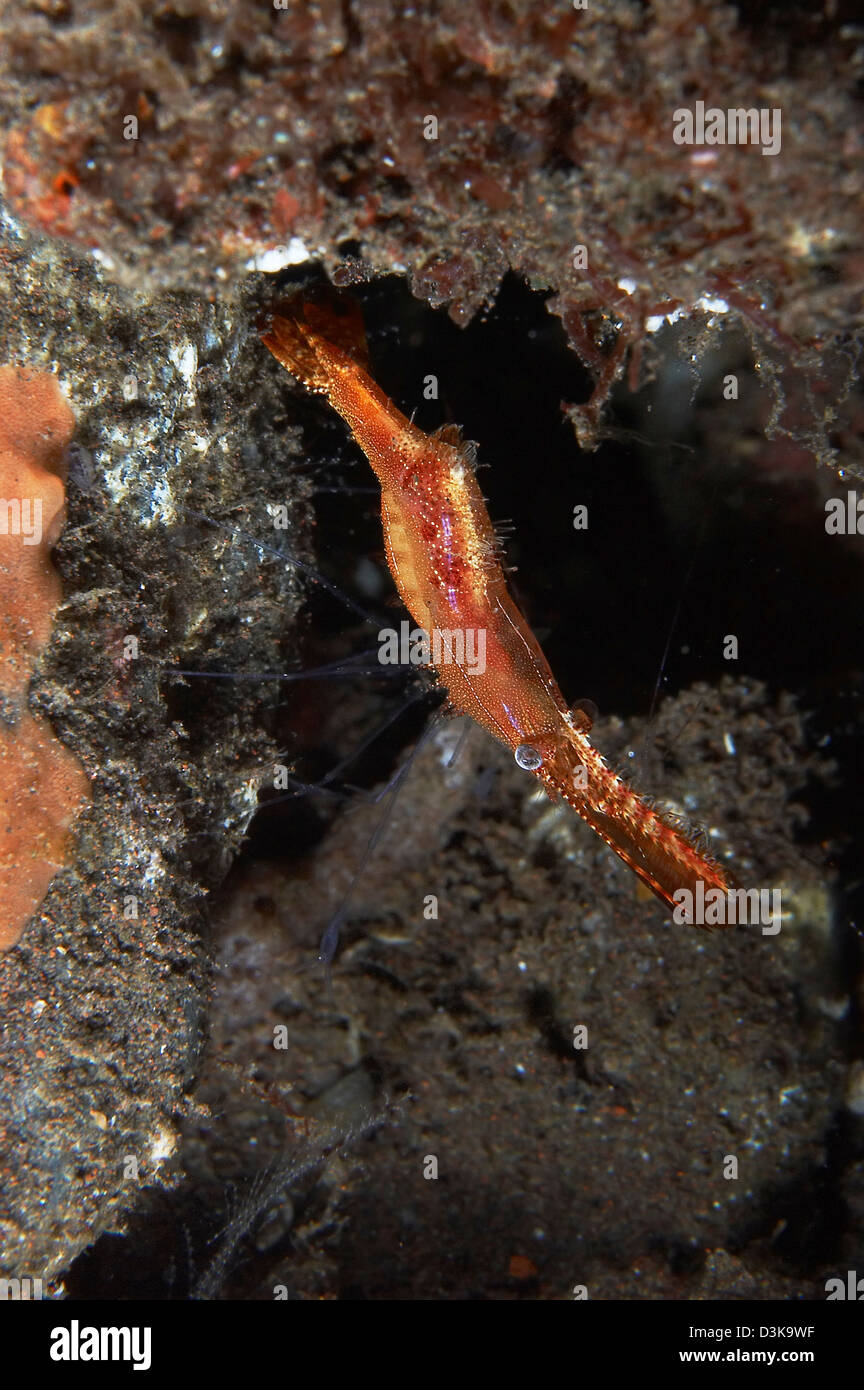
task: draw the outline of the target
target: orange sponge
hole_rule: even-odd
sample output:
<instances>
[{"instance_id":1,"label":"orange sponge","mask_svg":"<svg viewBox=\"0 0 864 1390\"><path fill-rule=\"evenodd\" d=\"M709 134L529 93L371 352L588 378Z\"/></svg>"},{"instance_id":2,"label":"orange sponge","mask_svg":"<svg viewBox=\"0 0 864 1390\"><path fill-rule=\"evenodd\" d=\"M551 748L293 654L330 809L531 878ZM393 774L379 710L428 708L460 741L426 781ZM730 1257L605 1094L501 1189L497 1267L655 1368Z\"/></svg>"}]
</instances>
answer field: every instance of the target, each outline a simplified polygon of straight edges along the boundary
<instances>
[{"instance_id":1,"label":"orange sponge","mask_svg":"<svg viewBox=\"0 0 864 1390\"><path fill-rule=\"evenodd\" d=\"M57 739L46 721L29 713L26 697L35 661L47 643L61 594L60 582L49 556L65 519L65 450L74 428L74 417L53 376L5 365L0 368L0 951L15 944L42 900L55 873L67 860L72 822L89 796L89 779L75 757Z\"/></svg>"}]
</instances>

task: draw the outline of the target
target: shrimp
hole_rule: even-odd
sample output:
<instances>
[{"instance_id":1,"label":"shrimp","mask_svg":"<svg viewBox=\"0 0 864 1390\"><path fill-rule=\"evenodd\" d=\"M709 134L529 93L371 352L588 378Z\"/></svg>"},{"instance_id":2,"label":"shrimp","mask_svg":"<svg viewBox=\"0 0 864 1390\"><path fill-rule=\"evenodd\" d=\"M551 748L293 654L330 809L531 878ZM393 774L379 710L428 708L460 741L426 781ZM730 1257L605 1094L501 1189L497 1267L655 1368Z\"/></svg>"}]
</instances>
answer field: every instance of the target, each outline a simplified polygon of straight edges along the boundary
<instances>
[{"instance_id":1,"label":"shrimp","mask_svg":"<svg viewBox=\"0 0 864 1390\"><path fill-rule=\"evenodd\" d=\"M533 632L508 591L500 547L474 472L474 445L462 440L459 428L447 425L428 435L413 425L369 376L360 306L343 300L324 302L299 296L270 315L261 332L262 340L281 364L310 391L325 395L347 424L379 480L386 558L400 598L419 627L433 637L431 669L454 711L471 717L512 752L520 766L536 775L551 798L562 797L670 911L682 903L682 890L701 901L710 889L726 895L734 886L729 872L698 849L681 828L642 798L609 767L590 740L591 719L582 708L569 709Z\"/></svg>"}]
</instances>

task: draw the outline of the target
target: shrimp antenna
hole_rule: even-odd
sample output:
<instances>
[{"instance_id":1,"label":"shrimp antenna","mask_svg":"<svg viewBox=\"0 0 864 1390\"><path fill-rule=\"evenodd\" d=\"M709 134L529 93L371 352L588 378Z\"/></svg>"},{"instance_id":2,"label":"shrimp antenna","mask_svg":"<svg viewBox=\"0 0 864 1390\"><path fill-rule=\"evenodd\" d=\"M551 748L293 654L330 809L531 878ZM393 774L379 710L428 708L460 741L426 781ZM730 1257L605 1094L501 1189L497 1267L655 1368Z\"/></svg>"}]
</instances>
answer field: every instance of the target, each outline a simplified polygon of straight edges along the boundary
<instances>
[{"instance_id":1,"label":"shrimp antenna","mask_svg":"<svg viewBox=\"0 0 864 1390\"><path fill-rule=\"evenodd\" d=\"M292 567L325 590L370 625L379 626L379 619L362 605L345 593L334 583L321 574L314 566L285 550L253 536L239 528L219 521L206 514L184 506L183 511L188 515L230 535L240 534L248 543L268 555Z\"/></svg>"}]
</instances>

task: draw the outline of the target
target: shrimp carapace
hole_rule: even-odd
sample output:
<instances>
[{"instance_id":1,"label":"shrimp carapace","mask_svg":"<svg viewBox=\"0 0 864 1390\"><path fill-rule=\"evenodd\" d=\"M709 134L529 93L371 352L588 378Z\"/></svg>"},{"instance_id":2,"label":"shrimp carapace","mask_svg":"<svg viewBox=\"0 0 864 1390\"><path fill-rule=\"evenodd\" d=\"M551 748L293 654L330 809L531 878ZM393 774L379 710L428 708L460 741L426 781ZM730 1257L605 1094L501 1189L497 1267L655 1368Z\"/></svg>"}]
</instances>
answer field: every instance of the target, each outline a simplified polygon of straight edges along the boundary
<instances>
[{"instance_id":1,"label":"shrimp carapace","mask_svg":"<svg viewBox=\"0 0 864 1390\"><path fill-rule=\"evenodd\" d=\"M496 536L474 474L474 447L451 425L428 435L417 429L377 386L366 369L365 341L359 307L343 301L342 312L333 304L298 297L272 314L260 336L285 369L311 390L324 394L349 426L380 481L386 556L398 593L415 622L430 637L431 665L454 710L472 717L515 754L517 761L540 779L551 796L562 796L653 892L670 908L677 904L672 895L684 888L695 895L697 883L727 893L734 885L722 867L701 853L683 832L642 799L608 767L589 739L590 716L580 709L569 711L535 636L508 591Z\"/></svg>"}]
</instances>

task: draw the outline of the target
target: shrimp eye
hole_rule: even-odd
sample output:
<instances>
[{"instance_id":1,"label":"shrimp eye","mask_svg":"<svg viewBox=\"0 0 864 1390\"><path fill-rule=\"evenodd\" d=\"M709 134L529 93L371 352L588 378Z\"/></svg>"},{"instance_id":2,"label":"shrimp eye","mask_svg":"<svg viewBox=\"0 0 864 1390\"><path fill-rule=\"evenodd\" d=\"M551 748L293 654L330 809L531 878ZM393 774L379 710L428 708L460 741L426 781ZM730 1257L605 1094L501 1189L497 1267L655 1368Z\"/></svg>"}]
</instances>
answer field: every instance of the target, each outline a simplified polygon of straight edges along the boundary
<instances>
[{"instance_id":1,"label":"shrimp eye","mask_svg":"<svg viewBox=\"0 0 864 1390\"><path fill-rule=\"evenodd\" d=\"M514 754L515 760L519 767L528 771L535 771L542 765L543 761L542 755L534 748L530 745L526 744L522 744L517 747Z\"/></svg>"}]
</instances>

